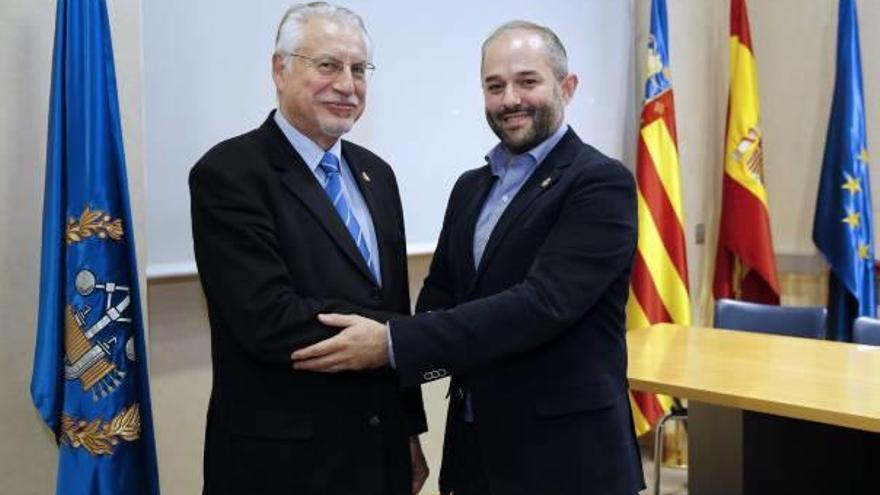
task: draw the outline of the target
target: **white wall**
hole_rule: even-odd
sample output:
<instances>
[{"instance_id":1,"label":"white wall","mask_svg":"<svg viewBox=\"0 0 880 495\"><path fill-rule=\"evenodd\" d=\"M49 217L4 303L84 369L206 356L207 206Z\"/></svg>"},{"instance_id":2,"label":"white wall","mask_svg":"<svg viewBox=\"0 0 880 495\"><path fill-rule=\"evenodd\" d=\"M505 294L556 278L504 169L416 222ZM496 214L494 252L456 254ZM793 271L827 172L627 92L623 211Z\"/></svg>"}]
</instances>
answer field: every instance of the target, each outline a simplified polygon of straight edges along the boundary
<instances>
[{"instance_id":1,"label":"white wall","mask_svg":"<svg viewBox=\"0 0 880 495\"><path fill-rule=\"evenodd\" d=\"M0 313L4 322L0 338L0 438L7 439L0 443L0 493L46 494L54 490L54 451L49 436L44 434L39 418L30 402L28 389L33 351L39 264L42 181L45 156L49 77L54 9L24 0L3 3L0 7L0 90L4 95L4 109L0 115L0 221L0 260L4 273L4 282L0 287Z\"/></svg>"}]
</instances>

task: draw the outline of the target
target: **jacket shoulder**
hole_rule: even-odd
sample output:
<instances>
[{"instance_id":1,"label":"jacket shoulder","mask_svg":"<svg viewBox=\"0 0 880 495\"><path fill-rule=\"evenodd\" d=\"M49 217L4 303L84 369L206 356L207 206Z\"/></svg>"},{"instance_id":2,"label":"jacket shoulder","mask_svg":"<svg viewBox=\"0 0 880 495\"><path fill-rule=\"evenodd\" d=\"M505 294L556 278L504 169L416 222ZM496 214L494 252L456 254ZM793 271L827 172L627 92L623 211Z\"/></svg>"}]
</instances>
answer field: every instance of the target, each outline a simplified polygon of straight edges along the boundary
<instances>
[{"instance_id":1,"label":"jacket shoulder","mask_svg":"<svg viewBox=\"0 0 880 495\"><path fill-rule=\"evenodd\" d=\"M635 179L631 170L620 161L606 155L589 144L582 144L583 147L572 165L578 173L592 177L596 177L622 181L635 187Z\"/></svg>"},{"instance_id":2,"label":"jacket shoulder","mask_svg":"<svg viewBox=\"0 0 880 495\"><path fill-rule=\"evenodd\" d=\"M253 163L268 162L268 157L261 129L255 129L245 133L222 141L211 148L200 157L190 171L190 182L204 176L213 176L217 174L239 176L254 171Z\"/></svg>"},{"instance_id":3,"label":"jacket shoulder","mask_svg":"<svg viewBox=\"0 0 880 495\"><path fill-rule=\"evenodd\" d=\"M483 166L468 170L461 174L456 181L452 190L452 195L457 192L469 190L476 186L484 176L491 175L491 171L488 164Z\"/></svg>"}]
</instances>

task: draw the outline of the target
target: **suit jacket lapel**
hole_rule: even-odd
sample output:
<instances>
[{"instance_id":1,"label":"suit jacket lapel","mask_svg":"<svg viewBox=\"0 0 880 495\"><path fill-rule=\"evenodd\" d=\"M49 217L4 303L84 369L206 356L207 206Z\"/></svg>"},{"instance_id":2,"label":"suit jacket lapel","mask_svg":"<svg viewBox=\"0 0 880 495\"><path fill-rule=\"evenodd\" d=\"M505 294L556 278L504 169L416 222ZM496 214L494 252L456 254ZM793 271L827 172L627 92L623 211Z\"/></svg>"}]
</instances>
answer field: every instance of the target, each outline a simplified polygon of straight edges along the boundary
<instances>
[{"instance_id":1,"label":"suit jacket lapel","mask_svg":"<svg viewBox=\"0 0 880 495\"><path fill-rule=\"evenodd\" d=\"M573 130L569 129L566 133L524 184L504 212L491 233L475 276L474 285L484 272L489 261L512 226L516 225L519 218L540 195L551 188L556 183L564 168L571 164L579 152L583 144Z\"/></svg>"},{"instance_id":2,"label":"suit jacket lapel","mask_svg":"<svg viewBox=\"0 0 880 495\"><path fill-rule=\"evenodd\" d=\"M269 144L270 161L279 173L282 184L317 218L318 222L335 242L343 253L356 265L361 272L371 280L375 280L350 234L320 185L309 168L277 126L270 115L261 128Z\"/></svg>"},{"instance_id":3,"label":"suit jacket lapel","mask_svg":"<svg viewBox=\"0 0 880 495\"><path fill-rule=\"evenodd\" d=\"M463 208L464 214L462 229L458 238L462 241L458 251L464 253L465 275L465 280L473 280L476 273L475 262L473 254L473 244L476 226L482 208L490 191L496 180L496 176L492 175L490 167L487 164L481 172L482 175L478 178L472 191L466 195L467 201Z\"/></svg>"}]
</instances>

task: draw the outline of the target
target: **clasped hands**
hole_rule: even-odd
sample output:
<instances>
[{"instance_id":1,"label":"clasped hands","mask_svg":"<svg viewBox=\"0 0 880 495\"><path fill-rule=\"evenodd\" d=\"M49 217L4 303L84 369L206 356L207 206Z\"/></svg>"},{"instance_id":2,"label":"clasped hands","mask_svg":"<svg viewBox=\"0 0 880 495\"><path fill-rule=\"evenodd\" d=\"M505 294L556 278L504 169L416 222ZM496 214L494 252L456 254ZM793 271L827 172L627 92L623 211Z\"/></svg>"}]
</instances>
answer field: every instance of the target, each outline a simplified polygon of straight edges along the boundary
<instances>
[{"instance_id":1,"label":"clasped hands","mask_svg":"<svg viewBox=\"0 0 880 495\"><path fill-rule=\"evenodd\" d=\"M323 324L343 329L338 334L308 347L296 351L291 354L294 369L330 373L351 370L360 370L376 368L386 365L389 361L386 325L358 315L322 314L317 317ZM418 494L428 477L429 470L417 435L410 438L410 451L412 466L412 494Z\"/></svg>"},{"instance_id":2,"label":"clasped hands","mask_svg":"<svg viewBox=\"0 0 880 495\"><path fill-rule=\"evenodd\" d=\"M361 370L377 368L385 365L389 362L388 349L388 338L385 325L376 321L358 315L320 314L317 319L325 325L342 329L337 335L291 353L294 369L299 370L331 373L352 370Z\"/></svg>"}]
</instances>

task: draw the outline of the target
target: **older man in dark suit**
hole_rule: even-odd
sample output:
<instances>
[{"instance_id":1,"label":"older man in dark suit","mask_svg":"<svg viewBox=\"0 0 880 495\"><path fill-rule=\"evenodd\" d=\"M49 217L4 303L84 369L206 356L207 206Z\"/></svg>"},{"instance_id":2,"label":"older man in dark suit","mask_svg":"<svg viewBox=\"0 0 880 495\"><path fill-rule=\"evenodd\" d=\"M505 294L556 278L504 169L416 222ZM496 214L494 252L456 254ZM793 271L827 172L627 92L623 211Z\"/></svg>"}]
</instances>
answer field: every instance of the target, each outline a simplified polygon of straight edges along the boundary
<instances>
[{"instance_id":1,"label":"older man in dark suit","mask_svg":"<svg viewBox=\"0 0 880 495\"><path fill-rule=\"evenodd\" d=\"M630 272L637 240L636 197L633 177L621 164L582 142L564 122L564 108L576 90L577 78L568 72L565 50L552 30L519 20L502 26L484 42L481 74L487 120L501 141L487 156L488 165L463 174L452 190L437 248L413 317L394 319L387 325L353 315L321 315L322 322L346 328L340 335L293 354L295 368L329 372L365 368L391 360L404 386L453 375L440 484L442 493L460 495L533 495L634 494L644 486L628 396L624 318Z\"/></svg>"},{"instance_id":2,"label":"older man in dark suit","mask_svg":"<svg viewBox=\"0 0 880 495\"><path fill-rule=\"evenodd\" d=\"M280 23L272 63L279 104L260 128L218 144L201 158L190 174L195 253L211 323L213 382L206 435L204 493L213 494L409 495L418 492L428 473L417 435L427 429L418 386L402 393L393 371L377 362L369 370L330 375L290 369L290 353L338 333L315 318L320 312L361 313L382 322L410 312L403 218L396 180L389 165L364 148L339 139L363 113L371 64L369 39L360 18L351 11L320 2L292 7Z\"/></svg>"}]
</instances>

